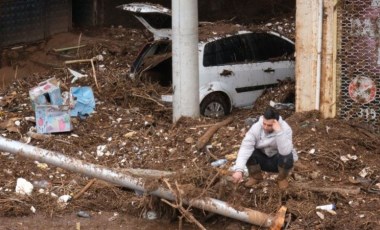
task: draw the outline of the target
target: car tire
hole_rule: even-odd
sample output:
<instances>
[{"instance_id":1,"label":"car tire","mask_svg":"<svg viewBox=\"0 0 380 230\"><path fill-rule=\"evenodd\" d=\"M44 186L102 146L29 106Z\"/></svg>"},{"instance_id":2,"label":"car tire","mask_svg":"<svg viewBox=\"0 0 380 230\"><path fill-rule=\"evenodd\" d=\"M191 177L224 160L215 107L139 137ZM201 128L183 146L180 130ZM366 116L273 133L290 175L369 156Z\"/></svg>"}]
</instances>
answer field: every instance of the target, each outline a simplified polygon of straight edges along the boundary
<instances>
[{"instance_id":1,"label":"car tire","mask_svg":"<svg viewBox=\"0 0 380 230\"><path fill-rule=\"evenodd\" d=\"M228 97L222 93L212 93L204 98L200 106L200 111L203 116L217 118L225 116L229 114L231 109L230 103Z\"/></svg>"}]
</instances>

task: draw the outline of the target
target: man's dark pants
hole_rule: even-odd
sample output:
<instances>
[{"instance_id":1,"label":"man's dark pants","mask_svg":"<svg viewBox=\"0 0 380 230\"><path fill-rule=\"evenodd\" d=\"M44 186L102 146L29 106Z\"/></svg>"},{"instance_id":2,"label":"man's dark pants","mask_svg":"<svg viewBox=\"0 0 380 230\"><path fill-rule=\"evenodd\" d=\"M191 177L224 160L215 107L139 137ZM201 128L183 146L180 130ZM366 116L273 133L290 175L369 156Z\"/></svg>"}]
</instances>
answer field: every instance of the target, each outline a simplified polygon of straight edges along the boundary
<instances>
[{"instance_id":1,"label":"man's dark pants","mask_svg":"<svg viewBox=\"0 0 380 230\"><path fill-rule=\"evenodd\" d=\"M259 149L255 149L253 153L247 162L247 166L259 164L261 168L262 171L273 172L279 172L278 167L285 168L283 169L288 170L292 168L294 162L292 153L289 154L284 156L280 154L277 154L271 157L269 157L265 154Z\"/></svg>"}]
</instances>

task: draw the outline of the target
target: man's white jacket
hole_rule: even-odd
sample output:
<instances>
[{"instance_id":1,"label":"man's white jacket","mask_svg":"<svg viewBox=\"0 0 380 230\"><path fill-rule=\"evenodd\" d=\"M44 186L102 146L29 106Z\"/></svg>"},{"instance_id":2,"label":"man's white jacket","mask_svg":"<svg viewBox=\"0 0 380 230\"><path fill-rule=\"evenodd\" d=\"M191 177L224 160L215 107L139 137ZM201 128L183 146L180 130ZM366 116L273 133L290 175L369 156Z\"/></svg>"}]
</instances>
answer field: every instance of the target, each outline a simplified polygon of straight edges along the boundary
<instances>
[{"instance_id":1,"label":"man's white jacket","mask_svg":"<svg viewBox=\"0 0 380 230\"><path fill-rule=\"evenodd\" d=\"M236 171L244 171L247 162L250 157L255 149L259 149L265 154L269 157L279 154L284 155L293 154L293 160L296 161L298 160L298 155L293 147L292 136L292 130L290 126L280 117L278 121L281 127L281 132L273 132L268 134L264 133L263 124L264 117L262 115L257 123L252 125L252 126L246 134L243 140L239 150L237 158L235 167L234 167Z\"/></svg>"}]
</instances>

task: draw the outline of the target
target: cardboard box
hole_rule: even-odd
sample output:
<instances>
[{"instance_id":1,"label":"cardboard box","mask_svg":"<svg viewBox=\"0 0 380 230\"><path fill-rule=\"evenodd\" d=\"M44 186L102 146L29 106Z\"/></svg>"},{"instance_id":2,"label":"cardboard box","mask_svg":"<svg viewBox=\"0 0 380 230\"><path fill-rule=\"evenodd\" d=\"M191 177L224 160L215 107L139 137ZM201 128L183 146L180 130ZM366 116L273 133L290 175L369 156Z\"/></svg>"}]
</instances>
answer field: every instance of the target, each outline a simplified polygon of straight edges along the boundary
<instances>
[{"instance_id":1,"label":"cardboard box","mask_svg":"<svg viewBox=\"0 0 380 230\"><path fill-rule=\"evenodd\" d=\"M71 131L72 127L70 117L70 111L69 106L46 105L36 105L35 111L36 123L37 133L48 133L67 132Z\"/></svg>"},{"instance_id":2,"label":"cardboard box","mask_svg":"<svg viewBox=\"0 0 380 230\"><path fill-rule=\"evenodd\" d=\"M62 105L63 103L63 99L61 95L61 91L59 87L59 83L57 79L54 77L40 83L29 91L29 95L32 101L32 108L35 109L36 105Z\"/></svg>"}]
</instances>

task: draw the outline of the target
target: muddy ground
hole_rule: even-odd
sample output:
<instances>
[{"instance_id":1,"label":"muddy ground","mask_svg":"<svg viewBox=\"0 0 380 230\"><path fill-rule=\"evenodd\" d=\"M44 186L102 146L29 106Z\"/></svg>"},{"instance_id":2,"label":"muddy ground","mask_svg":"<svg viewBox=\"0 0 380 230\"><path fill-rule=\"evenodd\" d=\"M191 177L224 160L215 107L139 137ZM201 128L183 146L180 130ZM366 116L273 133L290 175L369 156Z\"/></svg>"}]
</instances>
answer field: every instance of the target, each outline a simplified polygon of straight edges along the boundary
<instances>
[{"instance_id":1,"label":"muddy ground","mask_svg":"<svg viewBox=\"0 0 380 230\"><path fill-rule=\"evenodd\" d=\"M175 191L175 182L183 192L178 198L199 198L210 197L222 200L235 208L246 207L273 215L283 205L287 207L285 229L380 229L380 186L379 173L380 135L371 132L363 125L336 119L322 119L317 112L297 113L291 110L279 111L293 129L295 146L300 157L291 177L289 189L285 192L278 191L274 174L265 174L265 181L251 189L233 185L225 179L233 160L220 168L214 168L209 164L216 159L236 153L248 127L245 120L260 115L271 100L282 103L294 94L294 83L284 82L278 87L267 91L251 109L234 109L230 116L234 121L216 131L205 149L197 150L196 142L210 127L221 120L202 117L198 119L182 119L173 125L171 106L160 100L161 95L171 93L170 88L128 79L128 68L143 45L150 38L146 31L121 28L103 28L95 30L86 30L57 35L47 41L3 50L1 58L1 136L60 153L73 158L119 170L134 168L162 170L177 173L166 180ZM2 151L0 158L2 173L0 177L0 229L78 229L78 225L84 229L175 229L179 228L180 213L156 198L69 171ZM96 112L85 118L72 118L73 132L31 137L27 134L36 124L28 118L34 115L28 95L28 90L52 76L60 80L62 91L66 91L72 86L92 86L97 101ZM188 212L207 229L264 229L232 219L191 208ZM18 177L33 182L46 182L41 188L35 188L30 196L15 194L15 188ZM90 63L63 65L64 60L87 59L101 54L105 60L95 62L97 87ZM72 83L66 67L87 73L89 76ZM147 177L151 190L158 186L168 188L163 178L152 179ZM55 52L51 49L78 45L79 36L83 48L66 52ZM335 213L315 209L317 205L336 204ZM56 202L62 194L77 197L64 204ZM183 220L183 229L197 229L196 224ZM156 212L157 220L147 220L147 213ZM80 210L91 216L87 218L77 216ZM89 184L89 188L80 196L80 191ZM100 146L107 146L101 152Z\"/></svg>"}]
</instances>

